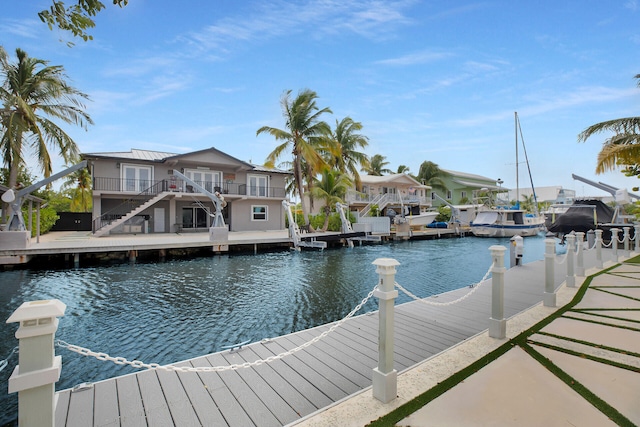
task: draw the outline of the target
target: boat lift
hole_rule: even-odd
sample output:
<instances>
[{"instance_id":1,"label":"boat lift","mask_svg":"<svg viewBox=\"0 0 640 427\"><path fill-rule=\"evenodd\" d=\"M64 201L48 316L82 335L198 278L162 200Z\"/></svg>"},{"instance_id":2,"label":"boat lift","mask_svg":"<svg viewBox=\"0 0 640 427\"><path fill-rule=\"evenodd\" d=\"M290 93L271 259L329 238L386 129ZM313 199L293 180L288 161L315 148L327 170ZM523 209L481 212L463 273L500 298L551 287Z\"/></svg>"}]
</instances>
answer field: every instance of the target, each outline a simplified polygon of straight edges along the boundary
<instances>
[{"instance_id":1,"label":"boat lift","mask_svg":"<svg viewBox=\"0 0 640 427\"><path fill-rule=\"evenodd\" d=\"M323 241L317 241L314 237L310 240L301 240L301 233L290 207L295 207L295 205L283 199L282 205L286 212L289 225L289 237L292 241L294 245L294 249L299 251L302 248L317 249L324 250L327 246L327 242Z\"/></svg>"},{"instance_id":2,"label":"boat lift","mask_svg":"<svg viewBox=\"0 0 640 427\"><path fill-rule=\"evenodd\" d=\"M210 198L214 205L215 209L215 214L208 214L214 217L212 225L209 230L210 232L210 241L227 241L229 230L225 223L222 211L227 204L222 195L218 192L212 193L197 183L176 170L173 170L173 174L176 175L201 193Z\"/></svg>"},{"instance_id":3,"label":"boat lift","mask_svg":"<svg viewBox=\"0 0 640 427\"><path fill-rule=\"evenodd\" d=\"M58 179L74 172L87 166L87 161L85 160L79 163L27 187L17 191L10 189L2 195L2 201L11 205L11 212L6 227L6 231L27 231L22 212L22 205L27 196L34 191Z\"/></svg>"},{"instance_id":4,"label":"boat lift","mask_svg":"<svg viewBox=\"0 0 640 427\"><path fill-rule=\"evenodd\" d=\"M212 193L207 190L203 187L187 177L183 174L177 170L173 170L173 174L176 175L183 180L203 194L210 198L214 205L215 209L215 214L209 214L214 216L212 227L226 227L226 226L222 212L222 209L227 205L226 201L224 201L224 197L217 192L216 193Z\"/></svg>"},{"instance_id":5,"label":"boat lift","mask_svg":"<svg viewBox=\"0 0 640 427\"><path fill-rule=\"evenodd\" d=\"M621 214L620 216L620 206L631 203L630 199L640 200L640 196L629 192L625 189L620 189L601 182L595 182L572 173L572 179L583 182L608 193L612 195L616 204L615 211L611 222L616 224L618 219L624 219L629 217Z\"/></svg>"}]
</instances>

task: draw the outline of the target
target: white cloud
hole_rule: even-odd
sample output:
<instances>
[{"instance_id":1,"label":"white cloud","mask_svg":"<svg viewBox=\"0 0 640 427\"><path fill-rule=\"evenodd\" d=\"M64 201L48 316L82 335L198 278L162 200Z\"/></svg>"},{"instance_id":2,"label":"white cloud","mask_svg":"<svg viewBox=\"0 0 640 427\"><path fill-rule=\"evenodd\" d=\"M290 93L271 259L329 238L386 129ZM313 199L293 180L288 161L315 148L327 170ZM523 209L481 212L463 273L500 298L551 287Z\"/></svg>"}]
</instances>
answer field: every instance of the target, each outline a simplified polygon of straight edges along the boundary
<instances>
[{"instance_id":1,"label":"white cloud","mask_svg":"<svg viewBox=\"0 0 640 427\"><path fill-rule=\"evenodd\" d=\"M378 39L387 37L398 25L406 25L412 22L403 12L414 1L396 1L360 0L350 1L328 0L312 0L301 3L277 0L257 4L254 11L246 15L223 19L197 32L193 32L180 37L180 41L188 43L201 51L216 50L222 53L228 53L236 43L244 43L270 39L282 36L301 34L316 38L348 32L358 34L364 37Z\"/></svg>"},{"instance_id":2,"label":"white cloud","mask_svg":"<svg viewBox=\"0 0 640 427\"><path fill-rule=\"evenodd\" d=\"M422 51L401 56L400 57L392 58L376 61L375 64L393 66L404 66L434 62L454 56L453 54L445 52Z\"/></svg>"},{"instance_id":3,"label":"white cloud","mask_svg":"<svg viewBox=\"0 0 640 427\"><path fill-rule=\"evenodd\" d=\"M43 25L41 22L34 20L29 19L25 20L3 19L0 23L0 33L6 33L21 37L29 38L33 39L37 38L40 27Z\"/></svg>"}]
</instances>

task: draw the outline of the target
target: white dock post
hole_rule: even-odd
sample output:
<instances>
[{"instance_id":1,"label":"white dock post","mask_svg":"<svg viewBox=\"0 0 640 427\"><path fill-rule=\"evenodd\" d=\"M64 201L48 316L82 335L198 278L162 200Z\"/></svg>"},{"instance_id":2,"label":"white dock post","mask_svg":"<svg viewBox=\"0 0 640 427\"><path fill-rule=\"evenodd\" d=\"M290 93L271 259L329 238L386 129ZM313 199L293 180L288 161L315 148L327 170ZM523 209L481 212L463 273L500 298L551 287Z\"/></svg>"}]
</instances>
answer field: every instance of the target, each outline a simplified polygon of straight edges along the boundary
<instances>
[{"instance_id":1,"label":"white dock post","mask_svg":"<svg viewBox=\"0 0 640 427\"><path fill-rule=\"evenodd\" d=\"M551 239L545 239L545 288L543 300L544 307L556 307L555 281L554 279L555 261L555 240Z\"/></svg>"},{"instance_id":2,"label":"white dock post","mask_svg":"<svg viewBox=\"0 0 640 427\"><path fill-rule=\"evenodd\" d=\"M624 250L623 255L626 259L630 257L630 231L629 227L624 227L623 230L623 238L624 242L623 246Z\"/></svg>"},{"instance_id":3,"label":"white dock post","mask_svg":"<svg viewBox=\"0 0 640 427\"><path fill-rule=\"evenodd\" d=\"M602 247L602 230L595 230L595 237L596 259L596 267L599 268L603 268Z\"/></svg>"},{"instance_id":4,"label":"white dock post","mask_svg":"<svg viewBox=\"0 0 640 427\"><path fill-rule=\"evenodd\" d=\"M580 277L585 277L584 256L584 240L585 232L576 232L575 235L576 235L577 255L577 260L576 275Z\"/></svg>"},{"instance_id":5,"label":"white dock post","mask_svg":"<svg viewBox=\"0 0 640 427\"><path fill-rule=\"evenodd\" d=\"M489 320L489 336L493 338L502 339L506 338L506 320L504 317L504 277L506 269L504 265L504 255L507 249L503 246L498 245L494 245L489 248L493 260L492 277L492 296L491 317Z\"/></svg>"},{"instance_id":6,"label":"white dock post","mask_svg":"<svg viewBox=\"0 0 640 427\"><path fill-rule=\"evenodd\" d=\"M613 261L617 263L618 261L618 237L619 229L615 228L611 228L611 239L610 241L613 254Z\"/></svg>"},{"instance_id":7,"label":"white dock post","mask_svg":"<svg viewBox=\"0 0 640 427\"><path fill-rule=\"evenodd\" d=\"M372 264L377 266L376 272L379 276L379 285L374 294L379 300L379 360L378 367L373 369L372 388L374 397L384 403L388 403L397 397L397 372L394 368L393 354L394 350L394 302L399 293L395 288L395 267L400 264L397 260L390 258L378 258Z\"/></svg>"},{"instance_id":8,"label":"white dock post","mask_svg":"<svg viewBox=\"0 0 640 427\"><path fill-rule=\"evenodd\" d=\"M567 272L566 285L569 287L575 287L574 259L575 245L576 235L570 234L566 236L567 238L567 249L566 256L567 268Z\"/></svg>"},{"instance_id":9,"label":"white dock post","mask_svg":"<svg viewBox=\"0 0 640 427\"><path fill-rule=\"evenodd\" d=\"M634 225L634 233L635 247L635 251L636 253L640 253L640 225Z\"/></svg>"},{"instance_id":10,"label":"white dock post","mask_svg":"<svg viewBox=\"0 0 640 427\"><path fill-rule=\"evenodd\" d=\"M61 300L48 300L25 302L8 318L7 323L21 322L15 335L19 342L19 364L14 370L8 382L8 393L18 392L18 425L23 426L44 426L53 427L55 418L55 384L59 379L62 365L61 356L55 356L54 345L54 338L59 322L57 318L64 315L66 306Z\"/></svg>"}]
</instances>

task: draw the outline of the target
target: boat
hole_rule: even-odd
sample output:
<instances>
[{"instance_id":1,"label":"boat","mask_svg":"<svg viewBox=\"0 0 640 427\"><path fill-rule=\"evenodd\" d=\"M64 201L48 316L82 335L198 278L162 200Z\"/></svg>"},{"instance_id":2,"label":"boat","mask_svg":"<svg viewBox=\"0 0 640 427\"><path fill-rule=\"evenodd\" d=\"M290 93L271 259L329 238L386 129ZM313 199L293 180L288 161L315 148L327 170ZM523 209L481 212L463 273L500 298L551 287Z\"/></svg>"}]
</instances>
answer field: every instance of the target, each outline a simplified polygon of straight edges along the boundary
<instances>
[{"instance_id":1,"label":"boat","mask_svg":"<svg viewBox=\"0 0 640 427\"><path fill-rule=\"evenodd\" d=\"M524 210L520 209L512 209L504 207L499 207L493 209L479 212L471 224L471 230L474 235L480 237L512 237L518 235L522 237L534 236L543 231L544 231L544 218L538 215L528 213Z\"/></svg>"},{"instance_id":2,"label":"boat","mask_svg":"<svg viewBox=\"0 0 640 427\"><path fill-rule=\"evenodd\" d=\"M534 236L545 230L545 220L544 216L540 215L537 208L537 200L524 144L517 112L515 114L515 136L516 158L516 205L512 207L495 207L485 210L478 211L476 218L470 223L471 231L475 236L482 237L512 237L518 235L522 237ZM518 136L519 132L521 137L524 152L532 188L534 201L534 213L528 213L525 209L520 209L519 200L518 141L519 142Z\"/></svg>"},{"instance_id":3,"label":"boat","mask_svg":"<svg viewBox=\"0 0 640 427\"><path fill-rule=\"evenodd\" d=\"M631 237L635 237L635 215L624 215L624 205L631 203L631 199L640 200L640 196L629 192L625 189L620 189L601 182L597 183L572 173L573 178L611 194L616 207L611 207L598 198L590 199L575 200L573 204L568 206L565 212L556 216L547 228L550 234L563 239L565 234L573 232L582 232L587 233L592 230L603 230L602 238L605 244L611 240L611 229L615 228L623 231L627 229Z\"/></svg>"},{"instance_id":4,"label":"boat","mask_svg":"<svg viewBox=\"0 0 640 427\"><path fill-rule=\"evenodd\" d=\"M425 212L415 215L405 216L406 222L411 226L425 226L431 224L439 214L438 212Z\"/></svg>"}]
</instances>

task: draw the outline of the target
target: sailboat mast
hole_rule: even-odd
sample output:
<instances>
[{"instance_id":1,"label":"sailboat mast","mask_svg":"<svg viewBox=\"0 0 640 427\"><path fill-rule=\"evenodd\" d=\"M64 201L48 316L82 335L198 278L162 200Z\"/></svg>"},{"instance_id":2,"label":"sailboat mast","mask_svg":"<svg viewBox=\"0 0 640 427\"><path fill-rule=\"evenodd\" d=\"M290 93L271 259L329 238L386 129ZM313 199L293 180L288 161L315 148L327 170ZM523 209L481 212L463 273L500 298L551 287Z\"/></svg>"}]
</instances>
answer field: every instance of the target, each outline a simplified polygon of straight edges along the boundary
<instances>
[{"instance_id":1,"label":"sailboat mast","mask_svg":"<svg viewBox=\"0 0 640 427\"><path fill-rule=\"evenodd\" d=\"M518 119L517 112L514 112L514 118L515 140L515 144L516 178L516 206L519 207L520 198L519 191L519 173L518 144Z\"/></svg>"}]
</instances>

